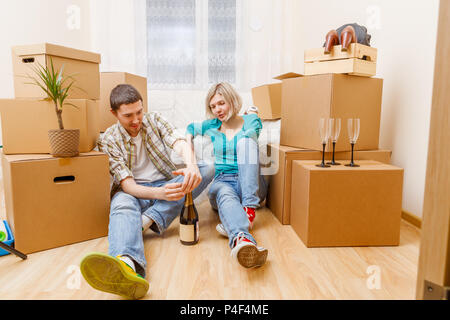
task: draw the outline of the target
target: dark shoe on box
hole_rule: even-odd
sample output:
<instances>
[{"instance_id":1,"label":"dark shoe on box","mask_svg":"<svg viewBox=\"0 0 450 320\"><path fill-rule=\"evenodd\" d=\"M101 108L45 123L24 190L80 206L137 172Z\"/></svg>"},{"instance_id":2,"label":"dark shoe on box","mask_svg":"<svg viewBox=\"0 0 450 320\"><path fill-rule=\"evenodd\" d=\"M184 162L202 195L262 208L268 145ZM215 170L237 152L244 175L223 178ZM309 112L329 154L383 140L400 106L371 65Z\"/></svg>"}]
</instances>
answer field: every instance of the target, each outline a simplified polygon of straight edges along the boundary
<instances>
[{"instance_id":1,"label":"dark shoe on box","mask_svg":"<svg viewBox=\"0 0 450 320\"><path fill-rule=\"evenodd\" d=\"M346 51L348 50L348 46L352 43L356 43L358 41L357 40L354 28L351 26L346 26L342 31L340 37L340 41L342 48L341 46L341 51Z\"/></svg>"},{"instance_id":2,"label":"dark shoe on box","mask_svg":"<svg viewBox=\"0 0 450 320\"><path fill-rule=\"evenodd\" d=\"M324 48L325 48L324 51L325 54L329 54L330 53L333 46L338 45L339 45L339 40L338 33L335 31L337 30L331 30L327 33Z\"/></svg>"}]
</instances>

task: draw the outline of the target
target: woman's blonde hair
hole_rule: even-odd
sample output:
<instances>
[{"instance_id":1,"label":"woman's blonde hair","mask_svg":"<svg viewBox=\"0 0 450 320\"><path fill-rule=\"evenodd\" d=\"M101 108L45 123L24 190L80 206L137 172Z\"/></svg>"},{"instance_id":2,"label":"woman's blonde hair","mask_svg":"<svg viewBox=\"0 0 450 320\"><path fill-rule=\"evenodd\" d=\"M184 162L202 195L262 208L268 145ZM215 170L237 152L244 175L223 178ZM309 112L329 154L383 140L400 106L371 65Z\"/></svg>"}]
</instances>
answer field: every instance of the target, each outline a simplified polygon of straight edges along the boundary
<instances>
[{"instance_id":1,"label":"woman's blonde hair","mask_svg":"<svg viewBox=\"0 0 450 320\"><path fill-rule=\"evenodd\" d=\"M238 114L242 106L242 100L240 96L233 87L229 83L225 82L221 82L213 85L209 90L206 97L205 101L206 107L206 117L209 119L215 118L213 114L210 107L210 103L212 99L216 94L220 94L224 98L225 102L229 104L231 108L229 113L225 121L229 120L233 115Z\"/></svg>"}]
</instances>

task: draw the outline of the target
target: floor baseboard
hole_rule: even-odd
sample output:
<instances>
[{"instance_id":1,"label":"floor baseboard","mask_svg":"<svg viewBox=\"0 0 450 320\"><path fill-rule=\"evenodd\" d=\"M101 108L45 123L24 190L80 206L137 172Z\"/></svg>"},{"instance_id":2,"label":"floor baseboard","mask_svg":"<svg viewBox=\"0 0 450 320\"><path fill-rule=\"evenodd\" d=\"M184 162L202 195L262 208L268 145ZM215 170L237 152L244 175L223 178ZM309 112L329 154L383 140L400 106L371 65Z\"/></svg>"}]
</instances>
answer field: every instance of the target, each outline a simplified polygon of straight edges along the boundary
<instances>
[{"instance_id":1,"label":"floor baseboard","mask_svg":"<svg viewBox=\"0 0 450 320\"><path fill-rule=\"evenodd\" d=\"M411 213L407 211L403 210L402 209L402 213L401 217L408 222L420 229L422 224L422 219Z\"/></svg>"}]
</instances>

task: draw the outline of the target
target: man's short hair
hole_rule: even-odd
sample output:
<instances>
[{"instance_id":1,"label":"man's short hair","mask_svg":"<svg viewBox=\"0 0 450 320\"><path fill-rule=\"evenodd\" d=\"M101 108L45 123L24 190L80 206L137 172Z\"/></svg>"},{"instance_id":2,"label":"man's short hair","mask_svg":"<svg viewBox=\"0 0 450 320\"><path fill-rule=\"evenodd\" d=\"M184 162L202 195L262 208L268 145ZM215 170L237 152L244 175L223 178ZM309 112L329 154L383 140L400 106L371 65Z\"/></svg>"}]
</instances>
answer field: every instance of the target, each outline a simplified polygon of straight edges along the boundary
<instances>
[{"instance_id":1,"label":"man's short hair","mask_svg":"<svg viewBox=\"0 0 450 320\"><path fill-rule=\"evenodd\" d=\"M117 111L122 104L131 104L136 102L140 100L140 101L144 102L139 92L132 86L128 84L119 84L111 91L110 98L110 106L113 111Z\"/></svg>"}]
</instances>

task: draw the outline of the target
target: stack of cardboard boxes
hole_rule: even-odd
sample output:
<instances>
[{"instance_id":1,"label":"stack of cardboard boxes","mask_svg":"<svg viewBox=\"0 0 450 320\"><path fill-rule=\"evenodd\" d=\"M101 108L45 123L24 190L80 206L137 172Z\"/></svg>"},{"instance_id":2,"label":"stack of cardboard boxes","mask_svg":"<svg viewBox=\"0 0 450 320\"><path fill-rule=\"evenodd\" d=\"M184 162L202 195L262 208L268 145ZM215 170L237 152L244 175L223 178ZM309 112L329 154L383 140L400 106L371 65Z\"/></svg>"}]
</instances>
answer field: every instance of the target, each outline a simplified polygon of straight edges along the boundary
<instances>
[{"instance_id":1,"label":"stack of cardboard boxes","mask_svg":"<svg viewBox=\"0 0 450 320\"><path fill-rule=\"evenodd\" d=\"M252 89L254 103L261 111L262 119L274 119L270 116L279 114L281 120L280 145L269 145L268 153L278 170L270 179L267 205L282 224L290 224L307 247L327 246L399 245L403 170L390 165L391 150L378 150L383 79L369 77L375 74L376 60L376 49L353 43L347 53L341 53L340 46L335 46L329 55L323 54L323 48L305 51L305 75L289 73L276 77L281 83L265 85ZM315 166L322 157L322 146L319 134L319 118L340 118L342 123L340 135L336 145L335 159L342 164L328 168L319 168ZM361 126L359 138L355 146L354 160L362 166L358 168L345 167L351 156L347 127L348 118L359 118ZM325 159L331 159L331 145L327 144ZM370 70L363 66L370 61ZM281 94L273 88L280 88Z\"/></svg>"},{"instance_id":2,"label":"stack of cardboard boxes","mask_svg":"<svg viewBox=\"0 0 450 320\"><path fill-rule=\"evenodd\" d=\"M15 247L26 254L91 239L106 236L108 231L110 192L110 183L108 159L107 155L93 150L100 132L115 122L109 110L109 93L116 84L130 82L138 88L145 97L144 101L146 110L146 79L124 73L105 73L105 82L99 71L100 54L45 43L36 45L18 46L12 48L15 99L0 99L0 108L3 146L2 163L7 219L12 228L15 240ZM64 74L72 76L75 82L69 93L62 115L65 129L80 129L80 155L72 158L54 158L49 153L48 130L59 128L53 104L47 98L42 89L35 85L31 85L29 76L35 76L33 69L40 65L50 66L50 58L57 71L64 65Z\"/></svg>"}]
</instances>

